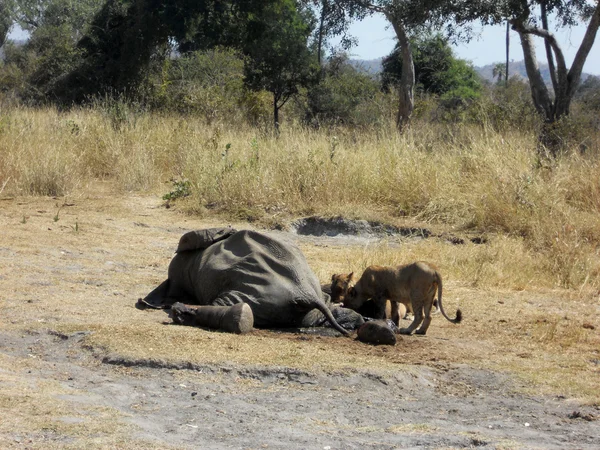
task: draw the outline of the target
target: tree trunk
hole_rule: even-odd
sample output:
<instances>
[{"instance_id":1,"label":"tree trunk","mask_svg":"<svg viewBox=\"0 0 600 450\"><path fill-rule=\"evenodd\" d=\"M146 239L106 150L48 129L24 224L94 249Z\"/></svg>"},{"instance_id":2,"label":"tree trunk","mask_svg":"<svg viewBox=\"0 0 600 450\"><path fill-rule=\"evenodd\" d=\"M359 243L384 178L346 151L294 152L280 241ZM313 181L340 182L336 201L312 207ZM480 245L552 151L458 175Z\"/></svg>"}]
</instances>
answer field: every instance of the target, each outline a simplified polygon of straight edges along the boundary
<instances>
[{"instance_id":1,"label":"tree trunk","mask_svg":"<svg viewBox=\"0 0 600 450\"><path fill-rule=\"evenodd\" d=\"M327 11L327 0L322 0L322 7L319 28L317 50L317 57L319 68L322 64L322 49L323 43L324 27L324 23Z\"/></svg>"},{"instance_id":2,"label":"tree trunk","mask_svg":"<svg viewBox=\"0 0 600 450\"><path fill-rule=\"evenodd\" d=\"M544 118L546 122L554 122L553 104L548 91L541 74L537 60L532 35L528 33L518 30L524 55L525 65L534 104L537 110Z\"/></svg>"},{"instance_id":3,"label":"tree trunk","mask_svg":"<svg viewBox=\"0 0 600 450\"><path fill-rule=\"evenodd\" d=\"M386 13L386 16L391 23L395 31L401 51L402 59L401 77L399 88L399 101L396 125L399 132L402 134L410 123L411 118L414 108L414 96L415 72L411 46L404 26L400 20L390 13Z\"/></svg>"},{"instance_id":4,"label":"tree trunk","mask_svg":"<svg viewBox=\"0 0 600 450\"><path fill-rule=\"evenodd\" d=\"M278 104L278 95L274 93L273 100L273 109L274 127L275 133L278 137L279 133L279 110L280 108Z\"/></svg>"},{"instance_id":5,"label":"tree trunk","mask_svg":"<svg viewBox=\"0 0 600 450\"><path fill-rule=\"evenodd\" d=\"M0 4L0 48L4 45L8 34L12 25L12 22L9 14L9 10L6 4L4 4L4 0L2 0L3 4Z\"/></svg>"},{"instance_id":6,"label":"tree trunk","mask_svg":"<svg viewBox=\"0 0 600 450\"><path fill-rule=\"evenodd\" d=\"M576 54L570 70L567 70L564 55L554 35L547 30L547 19L545 6L542 10L543 28L532 26L526 24L527 18L512 19L511 23L514 29L519 32L523 49L525 62L534 104L536 108L544 118L545 124L542 132L541 141L555 156L559 149L560 139L553 131L553 124L562 117L569 114L571 101L580 82L583 67L592 47L600 25L600 3L599 1L592 15L582 42ZM555 91L554 102L551 98L540 73L533 45L532 35L542 37L545 41L549 61L553 66L554 56L556 60L553 81Z\"/></svg>"},{"instance_id":7,"label":"tree trunk","mask_svg":"<svg viewBox=\"0 0 600 450\"><path fill-rule=\"evenodd\" d=\"M511 22L507 21L506 36L506 57L505 78L505 83L506 87L508 85L509 73L509 65L510 43L510 23Z\"/></svg>"},{"instance_id":8,"label":"tree trunk","mask_svg":"<svg viewBox=\"0 0 600 450\"><path fill-rule=\"evenodd\" d=\"M558 82L552 49L550 43L545 39L544 41L548 65L551 78L552 84L555 94L558 90ZM544 30L549 31L548 25L547 10L547 1L545 0L541 4L541 15L542 25Z\"/></svg>"}]
</instances>

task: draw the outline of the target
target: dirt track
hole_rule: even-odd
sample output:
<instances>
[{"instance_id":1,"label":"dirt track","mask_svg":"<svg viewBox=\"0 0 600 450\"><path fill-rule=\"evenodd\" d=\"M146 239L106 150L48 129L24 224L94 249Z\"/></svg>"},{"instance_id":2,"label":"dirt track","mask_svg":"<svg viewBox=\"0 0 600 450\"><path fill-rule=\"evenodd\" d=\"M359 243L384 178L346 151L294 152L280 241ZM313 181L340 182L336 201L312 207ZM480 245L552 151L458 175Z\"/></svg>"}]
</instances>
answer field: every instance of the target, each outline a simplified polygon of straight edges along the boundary
<instances>
[{"instance_id":1,"label":"dirt track","mask_svg":"<svg viewBox=\"0 0 600 450\"><path fill-rule=\"evenodd\" d=\"M164 276L174 243L182 231L214 223L187 218L160 208L155 198L115 198L100 193L97 197L77 200L60 210L60 220L54 221L57 199L3 200L0 227L0 307L4 313L0 328L0 418L0 448L162 448L166 446L210 449L233 448L357 449L368 448L597 448L600 441L600 409L557 395L531 395L528 383L510 374L479 368L468 359L448 356L441 348L464 349L462 354L477 353L478 342L467 342L437 316L432 326L440 330L425 338L411 337L389 351L338 338L256 331L254 337L274 346L291 344L341 352L395 362L395 369L372 367L338 370L301 368L263 362L241 363L234 356L236 341L230 341L232 357L221 362L133 356L125 344L109 350L92 339L108 328L116 334L137 321L146 329L178 329L164 324L166 317L162 312L139 312L132 307L136 297L147 291ZM146 247L156 253L139 262L130 255ZM411 355L402 353L402 346L411 351ZM314 237L306 245L315 245Z\"/></svg>"}]
</instances>

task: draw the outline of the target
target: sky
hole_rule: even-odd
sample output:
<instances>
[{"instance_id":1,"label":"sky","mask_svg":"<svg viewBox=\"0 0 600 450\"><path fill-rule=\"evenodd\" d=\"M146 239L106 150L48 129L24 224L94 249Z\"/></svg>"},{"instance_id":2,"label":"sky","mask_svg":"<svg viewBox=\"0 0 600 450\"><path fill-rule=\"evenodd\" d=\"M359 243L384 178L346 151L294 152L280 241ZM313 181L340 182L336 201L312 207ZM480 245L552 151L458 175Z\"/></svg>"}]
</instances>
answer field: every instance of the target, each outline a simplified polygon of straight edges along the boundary
<instances>
[{"instance_id":1,"label":"sky","mask_svg":"<svg viewBox=\"0 0 600 450\"><path fill-rule=\"evenodd\" d=\"M374 15L352 25L349 32L358 39L358 45L351 49L350 53L353 58L369 60L387 56L395 45L395 34L382 15ZM455 53L460 58L471 61L475 66L480 66L505 61L505 26L489 26L479 28L476 35L471 42L454 46ZM550 29L555 32L564 53L569 68L583 37L585 32L585 24L569 29L563 29L555 31L550 23ZM600 76L600 32L584 66L584 72ZM511 30L510 35L510 60L521 61L523 57L518 34ZM538 61L546 62L543 40L536 37ZM14 29L10 35L10 39L24 39L25 35L20 29Z\"/></svg>"},{"instance_id":2,"label":"sky","mask_svg":"<svg viewBox=\"0 0 600 450\"><path fill-rule=\"evenodd\" d=\"M360 22L353 24L350 28L349 33L358 39L358 45L351 49L350 53L353 58L370 60L389 55L395 44L395 35L383 16L372 16ZM505 61L505 25L482 27L477 29L477 36L469 43L464 43L454 46L455 54L460 58L472 61L475 66L480 66ZM551 23L549 29L555 33L564 53L568 65L570 66L585 33L585 24L573 28L555 31ZM584 66L584 72L600 75L600 32ZM510 60L519 61L523 59L518 33L510 31ZM543 40L536 37L538 62L546 62Z\"/></svg>"}]
</instances>

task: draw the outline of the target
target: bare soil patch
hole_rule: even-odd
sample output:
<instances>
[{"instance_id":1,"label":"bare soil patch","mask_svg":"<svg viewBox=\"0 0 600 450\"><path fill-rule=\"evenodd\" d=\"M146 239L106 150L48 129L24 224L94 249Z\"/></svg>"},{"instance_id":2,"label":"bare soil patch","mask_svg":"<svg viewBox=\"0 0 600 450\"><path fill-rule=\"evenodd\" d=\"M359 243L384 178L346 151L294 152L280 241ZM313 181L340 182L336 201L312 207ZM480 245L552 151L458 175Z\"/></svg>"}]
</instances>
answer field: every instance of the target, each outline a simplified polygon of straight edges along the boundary
<instances>
[{"instance_id":1,"label":"bare soil patch","mask_svg":"<svg viewBox=\"0 0 600 450\"><path fill-rule=\"evenodd\" d=\"M353 339L262 330L239 336L171 325L163 311L137 311L134 302L162 281L181 233L192 229L229 224L220 219L189 217L163 207L157 196L115 195L110 185L99 183L89 195L74 199L20 198L0 200L0 381L0 448L333 448L596 448L600 438L600 337L600 312L596 299L579 298L573 291L539 291L479 290L451 279L445 285L444 307L452 314L459 300L466 320L457 327L436 315L427 336L402 338L395 347L365 345ZM365 242L301 236L277 231L300 245L321 280L344 268L355 247L364 251ZM409 240L394 242L399 252L416 243ZM235 228L249 227L235 222ZM451 245L440 238L440 245Z\"/></svg>"}]
</instances>

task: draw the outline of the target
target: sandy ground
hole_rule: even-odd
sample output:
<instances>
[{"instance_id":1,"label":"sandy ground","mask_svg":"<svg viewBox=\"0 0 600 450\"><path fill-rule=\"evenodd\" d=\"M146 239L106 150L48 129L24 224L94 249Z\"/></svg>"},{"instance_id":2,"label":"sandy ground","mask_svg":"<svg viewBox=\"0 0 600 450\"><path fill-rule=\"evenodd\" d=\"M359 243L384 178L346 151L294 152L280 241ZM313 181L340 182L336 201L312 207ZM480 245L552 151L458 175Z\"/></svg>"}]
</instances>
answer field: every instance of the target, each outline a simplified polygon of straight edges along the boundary
<instances>
[{"instance_id":1,"label":"sandy ground","mask_svg":"<svg viewBox=\"0 0 600 450\"><path fill-rule=\"evenodd\" d=\"M245 337L169 325L167 316L162 311L137 311L133 303L162 280L180 234L191 229L224 224L218 221L188 217L162 207L155 196L115 196L100 186L93 196L75 199L0 199L0 425L0 448L153 448L252 449L275 448L298 449L427 448L598 448L600 441L600 406L549 389L531 389L531 381L513 372L494 370L482 362L496 352L494 339L487 342L469 337L465 324L457 328L436 316L430 337L407 337L395 347L370 347L350 339L259 330ZM294 237L306 251L310 263L322 246L328 248L358 243ZM594 354L585 370L600 376ZM190 340L208 353L185 352ZM345 363L323 363L330 351ZM293 349L280 359L270 356L289 347ZM517 295L506 294L501 307ZM259 357L246 344L266 353ZM524 364L532 358L519 350Z\"/></svg>"}]
</instances>

